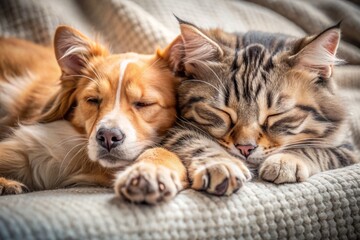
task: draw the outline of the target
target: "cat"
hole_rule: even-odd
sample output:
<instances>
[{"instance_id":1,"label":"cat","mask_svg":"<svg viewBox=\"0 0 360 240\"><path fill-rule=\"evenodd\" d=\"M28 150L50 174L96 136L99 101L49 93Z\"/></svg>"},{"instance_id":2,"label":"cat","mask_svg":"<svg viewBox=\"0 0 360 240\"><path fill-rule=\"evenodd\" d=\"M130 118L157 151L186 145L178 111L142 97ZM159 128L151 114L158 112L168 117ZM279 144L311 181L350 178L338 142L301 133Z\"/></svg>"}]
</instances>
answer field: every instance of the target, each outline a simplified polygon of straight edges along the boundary
<instances>
[{"instance_id":1,"label":"cat","mask_svg":"<svg viewBox=\"0 0 360 240\"><path fill-rule=\"evenodd\" d=\"M167 134L161 144L170 151L174 152L181 158L188 170L188 177L191 188L217 195L229 195L235 192L252 177L251 168L263 180L279 184L305 181L309 177L319 172L352 164L359 161L355 156L355 150L347 135L347 110L337 94L335 82L332 77L334 66L344 62L336 57L340 39L339 24L329 28L316 35L299 38L291 37L286 35L253 31L236 34L227 33L219 29L204 30L190 23L180 20L181 36L172 51L171 63L175 71L187 75L187 80L182 81L178 89L178 122Z\"/></svg>"}]
</instances>

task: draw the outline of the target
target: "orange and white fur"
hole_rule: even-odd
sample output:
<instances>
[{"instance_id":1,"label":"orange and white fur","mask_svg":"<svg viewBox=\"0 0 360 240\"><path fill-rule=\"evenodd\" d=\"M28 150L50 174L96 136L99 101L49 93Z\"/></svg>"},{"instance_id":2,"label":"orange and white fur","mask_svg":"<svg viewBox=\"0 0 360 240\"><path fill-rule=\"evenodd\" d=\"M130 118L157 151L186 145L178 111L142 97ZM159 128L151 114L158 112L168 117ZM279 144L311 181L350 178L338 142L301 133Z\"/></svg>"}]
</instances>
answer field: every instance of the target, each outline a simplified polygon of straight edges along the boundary
<instances>
[{"instance_id":1,"label":"orange and white fur","mask_svg":"<svg viewBox=\"0 0 360 240\"><path fill-rule=\"evenodd\" d=\"M27 190L31 191L76 186L86 186L97 185L109 187L114 184L114 174L119 171L115 181L115 189L117 193L132 201L154 203L170 199L186 185L186 169L176 156L161 148L151 148L173 123L176 117L175 101L175 89L179 80L172 73L169 66L169 52L172 45L152 55L145 55L130 53L111 55L105 47L91 40L76 30L65 26L60 26L55 33L54 43L55 57L52 49L43 47L19 39L0 39L0 126L2 141L0 145L0 195L21 193Z\"/></svg>"}]
</instances>

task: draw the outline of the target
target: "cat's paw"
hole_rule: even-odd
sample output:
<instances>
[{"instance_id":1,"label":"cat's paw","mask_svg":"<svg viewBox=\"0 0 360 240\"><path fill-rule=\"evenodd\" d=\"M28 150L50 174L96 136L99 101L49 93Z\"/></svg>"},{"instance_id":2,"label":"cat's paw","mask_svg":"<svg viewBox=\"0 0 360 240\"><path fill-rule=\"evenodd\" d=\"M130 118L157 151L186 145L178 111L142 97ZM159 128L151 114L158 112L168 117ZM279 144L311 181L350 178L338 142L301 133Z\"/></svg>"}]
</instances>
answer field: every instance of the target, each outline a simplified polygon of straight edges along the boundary
<instances>
[{"instance_id":1,"label":"cat's paw","mask_svg":"<svg viewBox=\"0 0 360 240\"><path fill-rule=\"evenodd\" d=\"M218 195L218 196L225 195L229 195L235 192L241 188L245 182L251 180L251 174L249 170L241 161L237 159L233 161L226 159L206 159L201 162L203 164L191 164L189 173L192 180L192 184L191 188L198 190L205 191L211 194Z\"/></svg>"},{"instance_id":2,"label":"cat's paw","mask_svg":"<svg viewBox=\"0 0 360 240\"><path fill-rule=\"evenodd\" d=\"M19 182L3 178L0 178L0 195L7 195L20 194L26 192L28 192L28 188L23 184Z\"/></svg>"},{"instance_id":3,"label":"cat's paw","mask_svg":"<svg viewBox=\"0 0 360 240\"><path fill-rule=\"evenodd\" d=\"M298 156L293 154L287 153L279 153L268 157L262 164L259 171L259 176L264 180L278 184L283 183L287 183L302 182L306 180L309 176L309 170L307 166L302 159Z\"/></svg>"},{"instance_id":4,"label":"cat's paw","mask_svg":"<svg viewBox=\"0 0 360 240\"><path fill-rule=\"evenodd\" d=\"M173 198L182 189L182 185L178 173L164 166L148 162L138 162L131 166L123 172L118 175L115 184L115 191L118 196L122 196L126 199L132 202L141 203L156 204L162 202L168 201Z\"/></svg>"}]
</instances>

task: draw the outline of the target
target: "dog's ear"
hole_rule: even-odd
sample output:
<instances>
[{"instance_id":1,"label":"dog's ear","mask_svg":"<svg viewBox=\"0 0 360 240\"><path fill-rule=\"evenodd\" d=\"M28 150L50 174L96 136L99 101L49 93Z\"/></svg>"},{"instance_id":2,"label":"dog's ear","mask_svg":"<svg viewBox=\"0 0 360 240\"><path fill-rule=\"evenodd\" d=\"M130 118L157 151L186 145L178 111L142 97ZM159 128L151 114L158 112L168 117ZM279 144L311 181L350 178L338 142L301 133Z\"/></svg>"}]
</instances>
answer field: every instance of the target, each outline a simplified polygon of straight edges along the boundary
<instances>
[{"instance_id":1,"label":"dog's ear","mask_svg":"<svg viewBox=\"0 0 360 240\"><path fill-rule=\"evenodd\" d=\"M161 50L157 50L157 56L160 58L164 59L168 64L171 70L176 74L184 71L183 58L184 50L183 41L181 36L179 36L174 40L167 46L163 49Z\"/></svg>"},{"instance_id":2,"label":"dog's ear","mask_svg":"<svg viewBox=\"0 0 360 240\"><path fill-rule=\"evenodd\" d=\"M87 37L78 31L74 29L67 26L61 26L57 28L54 39L54 45L56 58L61 69L64 74L72 75L76 74L80 74L83 68L85 68L90 59L97 56L103 56L108 55L108 50L96 42L91 40Z\"/></svg>"},{"instance_id":3,"label":"dog's ear","mask_svg":"<svg viewBox=\"0 0 360 240\"><path fill-rule=\"evenodd\" d=\"M76 105L76 92L79 79L86 74L86 70L91 62L93 58L106 56L109 54L107 49L98 43L90 39L78 31L67 26L61 26L57 28L54 39L55 56L62 71L60 91L49 100L46 106L43 110L43 113L38 120L40 122L52 122L61 119L65 119L69 120L71 117L71 111Z\"/></svg>"}]
</instances>

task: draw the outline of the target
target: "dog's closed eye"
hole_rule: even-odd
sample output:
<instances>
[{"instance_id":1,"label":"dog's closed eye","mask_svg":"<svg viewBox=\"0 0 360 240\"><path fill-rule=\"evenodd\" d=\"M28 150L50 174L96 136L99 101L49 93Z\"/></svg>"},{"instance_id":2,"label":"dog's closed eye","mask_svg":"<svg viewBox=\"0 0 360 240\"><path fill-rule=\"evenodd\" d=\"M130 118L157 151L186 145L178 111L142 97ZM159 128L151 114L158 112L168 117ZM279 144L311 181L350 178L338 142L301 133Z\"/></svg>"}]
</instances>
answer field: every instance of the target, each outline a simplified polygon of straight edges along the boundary
<instances>
[{"instance_id":1,"label":"dog's closed eye","mask_svg":"<svg viewBox=\"0 0 360 240\"><path fill-rule=\"evenodd\" d=\"M135 102L133 103L134 107L138 109L141 108L148 107L153 105L157 103L153 102L142 102L138 101L140 102Z\"/></svg>"},{"instance_id":2,"label":"dog's closed eye","mask_svg":"<svg viewBox=\"0 0 360 240\"><path fill-rule=\"evenodd\" d=\"M101 99L97 97L87 97L86 100L87 103L94 105L100 105L101 103Z\"/></svg>"}]
</instances>

